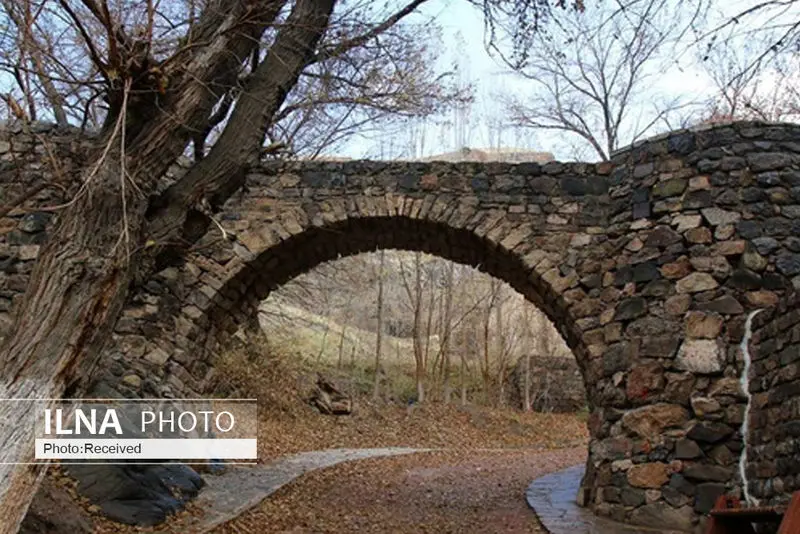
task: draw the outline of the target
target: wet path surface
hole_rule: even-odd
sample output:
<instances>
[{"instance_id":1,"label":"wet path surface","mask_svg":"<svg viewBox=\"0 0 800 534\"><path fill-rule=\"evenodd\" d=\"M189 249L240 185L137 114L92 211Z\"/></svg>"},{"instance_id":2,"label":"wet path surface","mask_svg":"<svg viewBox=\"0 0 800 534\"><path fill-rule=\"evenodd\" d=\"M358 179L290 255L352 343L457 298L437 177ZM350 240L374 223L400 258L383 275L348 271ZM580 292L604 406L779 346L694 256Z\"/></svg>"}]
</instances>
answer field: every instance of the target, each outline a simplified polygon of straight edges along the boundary
<instances>
[{"instance_id":1,"label":"wet path surface","mask_svg":"<svg viewBox=\"0 0 800 534\"><path fill-rule=\"evenodd\" d=\"M662 529L652 529L628 526L596 516L586 509L578 506L575 500L585 468L582 463L541 477L532 482L526 492L526 500L548 532L554 534L652 534L657 532L664 533Z\"/></svg>"}]
</instances>

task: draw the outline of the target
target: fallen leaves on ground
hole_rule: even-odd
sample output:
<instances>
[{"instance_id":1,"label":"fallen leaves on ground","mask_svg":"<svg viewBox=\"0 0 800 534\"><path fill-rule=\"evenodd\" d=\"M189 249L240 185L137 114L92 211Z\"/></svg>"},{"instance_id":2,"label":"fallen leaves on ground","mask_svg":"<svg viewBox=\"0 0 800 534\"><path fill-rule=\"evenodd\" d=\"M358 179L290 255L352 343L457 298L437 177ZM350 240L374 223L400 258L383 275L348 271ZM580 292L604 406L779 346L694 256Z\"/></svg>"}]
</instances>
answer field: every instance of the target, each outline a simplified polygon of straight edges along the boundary
<instances>
[{"instance_id":1,"label":"fallen leaves on ground","mask_svg":"<svg viewBox=\"0 0 800 534\"><path fill-rule=\"evenodd\" d=\"M525 488L534 478L583 461L586 455L584 447L545 452L526 450L500 451L446 451L356 461L313 472L279 490L259 506L214 530L214 534L270 533L281 534L333 533L499 533L516 534L545 532L524 499Z\"/></svg>"},{"instance_id":2,"label":"fallen leaves on ground","mask_svg":"<svg viewBox=\"0 0 800 534\"><path fill-rule=\"evenodd\" d=\"M234 522L219 532L271 533L276 532L446 532L455 519L473 508L485 515L505 499L512 501L521 499L526 485L538 475L580 462L589 436L582 415L570 414L520 413L509 409L437 404L404 406L362 403L354 415L337 417L322 415L311 409L286 413L270 411L259 418L259 463L267 463L280 456L299 452L335 448L406 447L448 449L444 452L397 458L351 462L309 474L290 484L252 513L254 518ZM386 498L395 495L410 508L406 485L396 469L444 469L438 483L441 488L439 505L430 500L413 501L421 513L430 514L430 522L445 529L402 530L405 510L397 507L398 530L381 530L367 519L373 515L387 522L392 511L386 507ZM147 532L185 533L181 526L186 518L203 514L202 510L190 502L187 508L155 528L126 526L104 519L94 509L90 516L97 534ZM343 484L372 489L364 492L358 507L342 516L340 501L348 497L344 493L331 501L328 511L307 504L334 497L312 484L317 483L334 487L337 477L343 477ZM487 491L486 508L478 504L460 504L452 510L442 505L447 494L458 500L464 497L462 486L477 495ZM472 473L462 470L460 461L484 461L483 473L496 473L490 480ZM303 529L313 518L328 517L334 522ZM509 452L480 452L481 449L509 449ZM501 530L497 532L541 532L537 530ZM289 530L289 525L301 525L301 530ZM301 523L299 514L312 514ZM281 500L287 491L289 500ZM88 512L88 502L81 505ZM489 484L481 489L474 485Z\"/></svg>"},{"instance_id":3,"label":"fallen leaves on ground","mask_svg":"<svg viewBox=\"0 0 800 534\"><path fill-rule=\"evenodd\" d=\"M311 410L301 417L278 414L262 417L259 422L259 461L264 462L281 455L297 452L330 448L357 448L398 446L424 448L454 448L458 449L535 447L545 449L561 448L588 443L588 436L585 421L581 416L573 414L521 413L509 409L435 404L403 407L394 405L376 406L363 403L354 415L338 417L321 415Z\"/></svg>"}]
</instances>

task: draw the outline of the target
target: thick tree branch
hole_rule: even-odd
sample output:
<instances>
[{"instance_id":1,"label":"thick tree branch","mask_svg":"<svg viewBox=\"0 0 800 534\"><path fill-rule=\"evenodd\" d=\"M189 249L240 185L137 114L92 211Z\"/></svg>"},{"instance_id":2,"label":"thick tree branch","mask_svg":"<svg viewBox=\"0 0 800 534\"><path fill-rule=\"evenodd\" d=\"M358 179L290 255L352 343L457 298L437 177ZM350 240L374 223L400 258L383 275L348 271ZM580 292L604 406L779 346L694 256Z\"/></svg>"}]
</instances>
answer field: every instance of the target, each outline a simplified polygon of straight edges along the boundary
<instances>
[{"instance_id":1,"label":"thick tree branch","mask_svg":"<svg viewBox=\"0 0 800 534\"><path fill-rule=\"evenodd\" d=\"M201 236L186 236L176 239L187 213L187 207L195 206L204 197L214 206L218 206L241 186L247 166L257 162L266 130L302 71L308 64L327 25L336 0L300 0L296 4L264 60L250 78L225 128L214 146L206 157L195 165L183 178L167 190L151 212L149 238L159 243L190 241Z\"/></svg>"}]
</instances>

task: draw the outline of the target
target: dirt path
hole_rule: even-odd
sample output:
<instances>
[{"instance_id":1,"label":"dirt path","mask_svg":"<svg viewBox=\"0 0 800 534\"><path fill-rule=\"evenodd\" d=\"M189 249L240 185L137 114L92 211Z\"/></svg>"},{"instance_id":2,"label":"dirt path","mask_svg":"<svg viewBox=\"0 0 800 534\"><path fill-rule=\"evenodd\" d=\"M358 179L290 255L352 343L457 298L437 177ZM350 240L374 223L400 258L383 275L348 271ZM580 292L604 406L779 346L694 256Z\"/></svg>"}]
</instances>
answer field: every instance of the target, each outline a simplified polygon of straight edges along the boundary
<instances>
[{"instance_id":1,"label":"dirt path","mask_svg":"<svg viewBox=\"0 0 800 534\"><path fill-rule=\"evenodd\" d=\"M584 447L541 452L532 450L436 452L350 462L314 472L281 489L259 506L213 531L217 534L242 533L412 533L535 533L544 531L526 504L524 494L527 485L536 477L584 461Z\"/></svg>"}]
</instances>

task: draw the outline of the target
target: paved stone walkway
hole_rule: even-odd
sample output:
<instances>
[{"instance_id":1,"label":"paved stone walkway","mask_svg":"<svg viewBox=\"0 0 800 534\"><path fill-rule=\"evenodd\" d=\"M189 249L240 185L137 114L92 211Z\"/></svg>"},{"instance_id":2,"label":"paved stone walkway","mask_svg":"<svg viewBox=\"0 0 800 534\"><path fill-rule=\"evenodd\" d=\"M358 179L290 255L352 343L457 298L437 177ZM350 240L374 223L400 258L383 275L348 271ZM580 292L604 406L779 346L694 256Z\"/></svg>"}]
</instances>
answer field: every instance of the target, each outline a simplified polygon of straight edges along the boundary
<instances>
[{"instance_id":1,"label":"paved stone walkway","mask_svg":"<svg viewBox=\"0 0 800 534\"><path fill-rule=\"evenodd\" d=\"M584 473L585 466L581 464L538 478L531 483L526 492L526 500L548 532L552 534L652 534L657 533L668 534L665 530L640 527L633 527L595 516L588 510L578 506L575 499Z\"/></svg>"},{"instance_id":2,"label":"paved stone walkway","mask_svg":"<svg viewBox=\"0 0 800 534\"><path fill-rule=\"evenodd\" d=\"M187 532L204 533L257 505L280 488L306 473L313 470L332 466L342 462L378 457L384 457L430 451L432 449L392 448L354 449L333 449L301 453L277 460L273 463L251 467L230 467L219 475L203 475L207 484L195 501L198 509L204 510L203 515L192 519L184 524Z\"/></svg>"}]
</instances>

